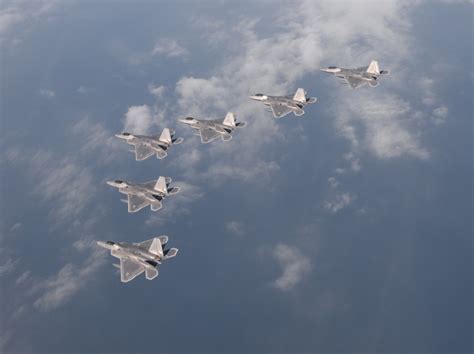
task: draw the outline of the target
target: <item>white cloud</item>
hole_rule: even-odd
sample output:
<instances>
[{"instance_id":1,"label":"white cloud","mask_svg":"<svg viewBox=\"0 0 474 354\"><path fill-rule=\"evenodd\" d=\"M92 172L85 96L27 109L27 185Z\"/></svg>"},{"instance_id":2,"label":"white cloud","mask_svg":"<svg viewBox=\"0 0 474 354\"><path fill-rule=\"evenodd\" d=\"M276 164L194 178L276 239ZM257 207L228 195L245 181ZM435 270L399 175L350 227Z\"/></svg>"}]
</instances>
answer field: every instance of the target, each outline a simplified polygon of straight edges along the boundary
<instances>
[{"instance_id":1,"label":"white cloud","mask_svg":"<svg viewBox=\"0 0 474 354\"><path fill-rule=\"evenodd\" d=\"M433 118L432 116L433 122L437 125L439 125L445 123L448 116L449 112L448 108L445 106L443 105L433 110Z\"/></svg>"},{"instance_id":2,"label":"white cloud","mask_svg":"<svg viewBox=\"0 0 474 354\"><path fill-rule=\"evenodd\" d=\"M56 96L55 92L49 89L41 89L40 92L41 95L48 98L54 98Z\"/></svg>"},{"instance_id":3,"label":"white cloud","mask_svg":"<svg viewBox=\"0 0 474 354\"><path fill-rule=\"evenodd\" d=\"M149 84L148 87L148 89L149 93L156 97L157 99L162 98L163 94L164 93L166 89L163 85L157 86L153 84Z\"/></svg>"},{"instance_id":4,"label":"white cloud","mask_svg":"<svg viewBox=\"0 0 474 354\"><path fill-rule=\"evenodd\" d=\"M8 40L14 43L20 41L23 32L29 29L34 24L49 19L52 14L57 7L60 1L56 0L44 0L28 1L26 0L12 1L4 0L0 6L0 43L4 42Z\"/></svg>"},{"instance_id":5,"label":"white cloud","mask_svg":"<svg viewBox=\"0 0 474 354\"><path fill-rule=\"evenodd\" d=\"M411 107L410 103L393 94L384 95L365 92L352 95L354 99L345 101L346 103L335 108L337 117L335 124L339 133L350 141L354 153L366 150L370 152L380 159L389 159L404 156L409 156L422 159L429 158L429 153L421 144L418 133L416 133L416 111Z\"/></svg>"},{"instance_id":6,"label":"white cloud","mask_svg":"<svg viewBox=\"0 0 474 354\"><path fill-rule=\"evenodd\" d=\"M10 228L10 232L15 232L21 229L22 225L22 223L21 222L17 222Z\"/></svg>"},{"instance_id":7,"label":"white cloud","mask_svg":"<svg viewBox=\"0 0 474 354\"><path fill-rule=\"evenodd\" d=\"M13 271L19 260L15 260L11 258L8 258L3 265L0 265L0 277L1 277L8 274Z\"/></svg>"},{"instance_id":8,"label":"white cloud","mask_svg":"<svg viewBox=\"0 0 474 354\"><path fill-rule=\"evenodd\" d=\"M225 224L226 229L231 233L235 235L240 236L244 234L244 227L243 223L236 221L230 221Z\"/></svg>"},{"instance_id":9,"label":"white cloud","mask_svg":"<svg viewBox=\"0 0 474 354\"><path fill-rule=\"evenodd\" d=\"M182 57L187 57L189 54L188 50L179 44L176 40L172 39L160 39L155 45L151 53L153 56L160 55L171 58Z\"/></svg>"},{"instance_id":10,"label":"white cloud","mask_svg":"<svg viewBox=\"0 0 474 354\"><path fill-rule=\"evenodd\" d=\"M124 130L136 134L143 134L147 133L153 122L153 118L151 110L148 105L143 105L139 106L130 106L126 114L125 119Z\"/></svg>"},{"instance_id":11,"label":"white cloud","mask_svg":"<svg viewBox=\"0 0 474 354\"><path fill-rule=\"evenodd\" d=\"M347 193L337 194L332 200L326 201L324 203L324 208L329 211L333 213L335 213L344 208L350 205L354 201L356 197L350 193L345 192Z\"/></svg>"},{"instance_id":12,"label":"white cloud","mask_svg":"<svg viewBox=\"0 0 474 354\"><path fill-rule=\"evenodd\" d=\"M329 177L328 180L328 182L332 189L333 188L337 188L339 185L340 184L338 180L334 177Z\"/></svg>"},{"instance_id":13,"label":"white cloud","mask_svg":"<svg viewBox=\"0 0 474 354\"><path fill-rule=\"evenodd\" d=\"M90 279L101 265L105 263L104 255L100 252L95 250L91 250L92 254L81 264L75 265L71 263L66 264L57 274L44 281L39 282L36 286L34 291L41 293L34 302L34 307L42 311L51 311L67 303Z\"/></svg>"},{"instance_id":14,"label":"white cloud","mask_svg":"<svg viewBox=\"0 0 474 354\"><path fill-rule=\"evenodd\" d=\"M286 291L293 289L311 270L311 263L310 259L302 254L300 250L295 247L286 245L281 243L276 245L273 251L273 255L280 265L282 269L282 274L273 282L273 286L279 290Z\"/></svg>"}]
</instances>

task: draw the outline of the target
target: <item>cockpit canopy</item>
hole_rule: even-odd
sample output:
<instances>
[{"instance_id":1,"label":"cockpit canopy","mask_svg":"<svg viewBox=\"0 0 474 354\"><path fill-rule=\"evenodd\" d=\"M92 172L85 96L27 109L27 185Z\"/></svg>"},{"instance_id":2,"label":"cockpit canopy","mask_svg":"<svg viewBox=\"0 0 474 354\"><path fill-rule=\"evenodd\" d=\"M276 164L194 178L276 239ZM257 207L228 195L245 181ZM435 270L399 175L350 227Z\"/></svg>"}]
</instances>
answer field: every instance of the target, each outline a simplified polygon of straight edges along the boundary
<instances>
[{"instance_id":1,"label":"cockpit canopy","mask_svg":"<svg viewBox=\"0 0 474 354\"><path fill-rule=\"evenodd\" d=\"M185 120L191 121L195 119L192 117L187 117L186 116Z\"/></svg>"},{"instance_id":2,"label":"cockpit canopy","mask_svg":"<svg viewBox=\"0 0 474 354\"><path fill-rule=\"evenodd\" d=\"M115 245L115 242L111 241L106 241L105 243L109 245Z\"/></svg>"},{"instance_id":3,"label":"cockpit canopy","mask_svg":"<svg viewBox=\"0 0 474 354\"><path fill-rule=\"evenodd\" d=\"M123 182L122 180L116 180L115 183L120 184L124 183Z\"/></svg>"},{"instance_id":4,"label":"cockpit canopy","mask_svg":"<svg viewBox=\"0 0 474 354\"><path fill-rule=\"evenodd\" d=\"M261 97L265 96L261 93L257 93L255 96Z\"/></svg>"},{"instance_id":5,"label":"cockpit canopy","mask_svg":"<svg viewBox=\"0 0 474 354\"><path fill-rule=\"evenodd\" d=\"M328 69L338 69L338 67L334 66L329 66Z\"/></svg>"},{"instance_id":6,"label":"cockpit canopy","mask_svg":"<svg viewBox=\"0 0 474 354\"><path fill-rule=\"evenodd\" d=\"M130 136L130 133L126 132L123 132L122 135L125 136Z\"/></svg>"}]
</instances>

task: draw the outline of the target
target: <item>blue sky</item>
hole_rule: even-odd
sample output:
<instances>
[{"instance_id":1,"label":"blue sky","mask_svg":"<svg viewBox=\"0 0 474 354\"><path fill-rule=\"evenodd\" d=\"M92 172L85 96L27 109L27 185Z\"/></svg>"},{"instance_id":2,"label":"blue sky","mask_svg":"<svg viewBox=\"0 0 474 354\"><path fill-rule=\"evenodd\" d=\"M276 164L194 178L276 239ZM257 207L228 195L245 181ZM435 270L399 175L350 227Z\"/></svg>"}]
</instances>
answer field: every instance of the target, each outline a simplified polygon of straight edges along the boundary
<instances>
[{"instance_id":1,"label":"blue sky","mask_svg":"<svg viewBox=\"0 0 474 354\"><path fill-rule=\"evenodd\" d=\"M1 147L0 290L0 351L28 353L179 352L418 352L472 352L472 1L287 1L235 2L230 1L126 2L93 1L85 2L34 1L7 1L0 6ZM95 240L140 241L165 234L170 236L170 246L180 248L179 256L161 266L159 278L152 282L141 278L122 285L108 253L96 246ZM161 175L170 175L183 192L165 201L162 211L128 214L119 196L105 181L118 178L140 182L154 179ZM151 159L138 163L114 134L126 130L154 134L166 126L175 129L186 141L172 149L166 160ZM223 118L229 109L249 125L227 143L200 144L199 139L175 121L181 117ZM294 91L302 86L319 102L307 108L304 118L273 120L258 103L246 98L252 93L286 94ZM382 69L392 70L379 87L351 90L317 69L331 65L347 67L364 65L376 58Z\"/></svg>"}]
</instances>

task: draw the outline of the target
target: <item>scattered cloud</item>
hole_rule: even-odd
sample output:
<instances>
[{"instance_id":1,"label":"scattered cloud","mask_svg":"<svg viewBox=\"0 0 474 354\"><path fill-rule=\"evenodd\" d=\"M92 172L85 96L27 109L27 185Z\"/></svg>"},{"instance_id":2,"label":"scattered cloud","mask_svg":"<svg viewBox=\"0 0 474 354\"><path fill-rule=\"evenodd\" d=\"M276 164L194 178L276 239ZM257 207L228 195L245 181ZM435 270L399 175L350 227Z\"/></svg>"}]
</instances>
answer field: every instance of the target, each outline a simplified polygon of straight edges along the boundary
<instances>
[{"instance_id":1,"label":"scattered cloud","mask_svg":"<svg viewBox=\"0 0 474 354\"><path fill-rule=\"evenodd\" d=\"M151 54L154 56L160 55L171 58L175 58L179 57L184 58L188 56L189 54L188 50L181 45L174 39L160 39L155 45L153 49Z\"/></svg>"},{"instance_id":2,"label":"scattered cloud","mask_svg":"<svg viewBox=\"0 0 474 354\"><path fill-rule=\"evenodd\" d=\"M29 1L13 1L5 0L0 7L0 43L8 42L17 43L22 39L21 37L23 32L31 28L31 26L38 23L49 19L54 12L59 7L60 1L58 0L37 0L33 2Z\"/></svg>"},{"instance_id":3,"label":"scattered cloud","mask_svg":"<svg viewBox=\"0 0 474 354\"><path fill-rule=\"evenodd\" d=\"M3 265L0 265L0 277L4 276L8 274L13 271L18 262L18 260L15 260L11 258L8 258Z\"/></svg>"},{"instance_id":4,"label":"scattered cloud","mask_svg":"<svg viewBox=\"0 0 474 354\"><path fill-rule=\"evenodd\" d=\"M433 121L436 125L440 125L445 123L448 116L449 112L448 108L445 106L443 105L433 110L432 119Z\"/></svg>"},{"instance_id":5,"label":"scattered cloud","mask_svg":"<svg viewBox=\"0 0 474 354\"><path fill-rule=\"evenodd\" d=\"M416 129L417 117L416 112L411 106L409 102L393 94L375 95L371 92L359 93L353 100L349 100L335 108L337 116L335 123L337 129L341 135L350 141L353 149L351 158L362 151L367 151L381 159L388 159L406 156L422 159L427 159L430 153L422 145ZM359 169L358 162L352 166L355 170Z\"/></svg>"},{"instance_id":6,"label":"scattered cloud","mask_svg":"<svg viewBox=\"0 0 474 354\"><path fill-rule=\"evenodd\" d=\"M340 210L350 205L354 201L356 197L350 193L346 192L347 193L337 194L333 199L324 202L324 208L329 211L333 213L337 213Z\"/></svg>"},{"instance_id":7,"label":"scattered cloud","mask_svg":"<svg viewBox=\"0 0 474 354\"><path fill-rule=\"evenodd\" d=\"M244 227L243 223L236 221L230 221L225 224L226 229L231 233L238 236L242 236L245 232L244 231Z\"/></svg>"},{"instance_id":8,"label":"scattered cloud","mask_svg":"<svg viewBox=\"0 0 474 354\"><path fill-rule=\"evenodd\" d=\"M279 290L286 291L293 289L311 270L312 266L309 258L303 255L301 251L295 247L279 243L273 248L273 255L282 269L282 274L273 282L273 286Z\"/></svg>"},{"instance_id":9,"label":"scattered cloud","mask_svg":"<svg viewBox=\"0 0 474 354\"><path fill-rule=\"evenodd\" d=\"M98 268L105 263L105 259L102 253L97 250L91 250L91 254L82 264L76 265L69 263L64 266L57 274L45 280L38 283L35 287L34 291L39 293L39 295L32 305L37 309L45 312L53 310L67 303L84 285L88 283L90 278L94 275Z\"/></svg>"},{"instance_id":10,"label":"scattered cloud","mask_svg":"<svg viewBox=\"0 0 474 354\"><path fill-rule=\"evenodd\" d=\"M21 229L22 227L22 223L20 222L16 222L15 224L11 226L10 231L11 232L15 232Z\"/></svg>"},{"instance_id":11,"label":"scattered cloud","mask_svg":"<svg viewBox=\"0 0 474 354\"><path fill-rule=\"evenodd\" d=\"M335 177L329 177L328 180L328 182L331 187L331 188L335 188L339 186L340 183L339 182Z\"/></svg>"},{"instance_id":12,"label":"scattered cloud","mask_svg":"<svg viewBox=\"0 0 474 354\"><path fill-rule=\"evenodd\" d=\"M50 98L54 98L56 96L55 92L49 89L40 89L40 94L44 97Z\"/></svg>"}]
</instances>

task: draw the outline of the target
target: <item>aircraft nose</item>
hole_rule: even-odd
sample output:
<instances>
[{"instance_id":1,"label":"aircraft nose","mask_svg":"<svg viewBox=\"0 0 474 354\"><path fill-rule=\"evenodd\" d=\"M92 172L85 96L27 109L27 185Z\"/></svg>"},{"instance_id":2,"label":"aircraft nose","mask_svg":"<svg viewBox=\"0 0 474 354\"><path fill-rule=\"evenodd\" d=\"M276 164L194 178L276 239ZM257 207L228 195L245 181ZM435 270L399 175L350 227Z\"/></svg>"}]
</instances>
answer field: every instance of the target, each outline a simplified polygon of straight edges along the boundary
<instances>
[{"instance_id":1,"label":"aircraft nose","mask_svg":"<svg viewBox=\"0 0 474 354\"><path fill-rule=\"evenodd\" d=\"M123 133L119 134L115 134L116 137L122 139L128 139L132 138L131 134L127 133Z\"/></svg>"},{"instance_id":2,"label":"aircraft nose","mask_svg":"<svg viewBox=\"0 0 474 354\"><path fill-rule=\"evenodd\" d=\"M123 182L121 181L107 181L106 183L111 186L114 187L119 188Z\"/></svg>"}]
</instances>

